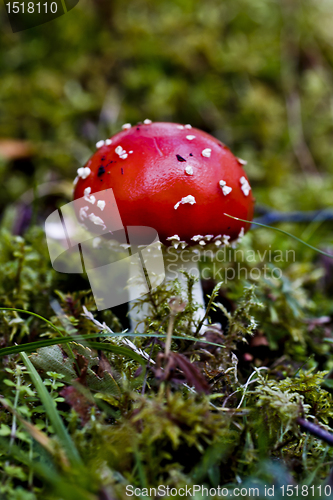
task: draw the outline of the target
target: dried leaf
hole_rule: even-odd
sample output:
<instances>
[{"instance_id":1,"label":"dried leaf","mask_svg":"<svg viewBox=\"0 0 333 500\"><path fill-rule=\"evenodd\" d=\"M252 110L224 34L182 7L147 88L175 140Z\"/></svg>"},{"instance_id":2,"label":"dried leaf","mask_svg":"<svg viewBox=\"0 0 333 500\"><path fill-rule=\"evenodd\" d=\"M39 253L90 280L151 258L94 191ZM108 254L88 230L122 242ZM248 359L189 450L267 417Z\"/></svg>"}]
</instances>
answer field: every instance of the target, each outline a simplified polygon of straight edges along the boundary
<instances>
[{"instance_id":1,"label":"dried leaf","mask_svg":"<svg viewBox=\"0 0 333 500\"><path fill-rule=\"evenodd\" d=\"M209 393L210 391L209 385L203 376L193 363L192 363L182 354L174 352L170 352L166 358L165 354L161 353L157 356L157 364L156 368L152 368L155 373L156 378L163 381L166 380L172 381L177 383L186 381L190 386L194 386L197 391L200 392ZM164 370L161 368L166 359Z\"/></svg>"},{"instance_id":2,"label":"dried leaf","mask_svg":"<svg viewBox=\"0 0 333 500\"><path fill-rule=\"evenodd\" d=\"M93 405L87 399L76 387L71 386L65 387L61 390L60 395L65 398L66 403L70 405L76 412L81 418L82 425L85 425L90 419L90 411Z\"/></svg>"},{"instance_id":3,"label":"dried leaf","mask_svg":"<svg viewBox=\"0 0 333 500\"><path fill-rule=\"evenodd\" d=\"M17 140L13 139L0 139L0 157L4 158L7 160L13 160L25 158L29 158L33 153L33 149L31 145L26 141Z\"/></svg>"}]
</instances>

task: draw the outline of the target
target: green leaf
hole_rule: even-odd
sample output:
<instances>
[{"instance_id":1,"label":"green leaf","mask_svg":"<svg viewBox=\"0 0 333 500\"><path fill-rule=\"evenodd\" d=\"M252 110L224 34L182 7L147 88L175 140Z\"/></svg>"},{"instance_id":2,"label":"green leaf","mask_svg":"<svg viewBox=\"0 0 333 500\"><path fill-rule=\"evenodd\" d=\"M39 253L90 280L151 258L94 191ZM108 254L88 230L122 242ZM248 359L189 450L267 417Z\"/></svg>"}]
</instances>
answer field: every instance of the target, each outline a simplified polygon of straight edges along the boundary
<instances>
[{"instance_id":1,"label":"green leaf","mask_svg":"<svg viewBox=\"0 0 333 500\"><path fill-rule=\"evenodd\" d=\"M78 376L73 365L73 361L67 356L66 348L57 345L40 348L37 353L30 356L30 360L38 370L42 370L50 376L50 369L57 371L57 377L63 378L69 383ZM96 352L80 344L75 343L73 346L77 354L84 356L88 363L86 377L86 383L89 389L99 392L102 392L114 396L120 396L121 392L119 387L116 381L109 372L105 371L102 377L99 377L92 368L100 363ZM44 384L53 385L52 381L44 380Z\"/></svg>"},{"instance_id":2,"label":"green leaf","mask_svg":"<svg viewBox=\"0 0 333 500\"><path fill-rule=\"evenodd\" d=\"M19 462L28 466L43 482L52 486L53 494L65 500L72 500L77 498L81 500L97 500L96 496L91 494L80 486L71 481L72 478L67 476L64 474L61 475L57 473L55 467L48 463L32 459L15 444L10 444L8 440L0 437L0 441L1 449L6 451L9 455ZM88 474L88 471L83 471L87 474ZM76 473L80 471L75 470Z\"/></svg>"}]
</instances>

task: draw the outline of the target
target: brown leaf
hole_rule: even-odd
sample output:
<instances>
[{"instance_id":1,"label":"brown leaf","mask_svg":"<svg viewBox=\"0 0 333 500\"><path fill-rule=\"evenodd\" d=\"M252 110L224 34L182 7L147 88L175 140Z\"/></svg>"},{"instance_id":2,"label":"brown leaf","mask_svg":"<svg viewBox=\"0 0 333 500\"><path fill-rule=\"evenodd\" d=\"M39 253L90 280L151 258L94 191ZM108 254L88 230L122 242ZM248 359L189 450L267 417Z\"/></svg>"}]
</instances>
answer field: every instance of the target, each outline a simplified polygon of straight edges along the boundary
<instances>
[{"instance_id":1,"label":"brown leaf","mask_svg":"<svg viewBox=\"0 0 333 500\"><path fill-rule=\"evenodd\" d=\"M196 366L192 363L182 354L174 352L170 352L167 357L164 369L162 369L162 365L165 359L165 355L161 352L157 357L156 368L153 369L155 373L156 378L163 381L168 380L178 383L185 380L190 386L194 386L197 391L206 393L210 392L209 386L206 380Z\"/></svg>"},{"instance_id":2,"label":"brown leaf","mask_svg":"<svg viewBox=\"0 0 333 500\"><path fill-rule=\"evenodd\" d=\"M78 377L76 380L82 385L86 385L86 381L88 365L89 363L87 359L82 355L76 353L76 363L73 363L73 366ZM80 371L79 373L78 371L78 367Z\"/></svg>"},{"instance_id":3,"label":"brown leaf","mask_svg":"<svg viewBox=\"0 0 333 500\"><path fill-rule=\"evenodd\" d=\"M176 361L177 366L182 370L186 379L190 386L194 386L198 392L203 392L208 393L210 392L208 383L207 382L199 370L195 366L195 365L188 360L185 356L179 353L173 352L172 351L171 355Z\"/></svg>"},{"instance_id":4,"label":"brown leaf","mask_svg":"<svg viewBox=\"0 0 333 500\"><path fill-rule=\"evenodd\" d=\"M13 160L25 158L29 158L33 154L33 150L32 146L28 142L19 140L11 139L0 139L0 157L1 157L7 160Z\"/></svg>"},{"instance_id":5,"label":"brown leaf","mask_svg":"<svg viewBox=\"0 0 333 500\"><path fill-rule=\"evenodd\" d=\"M269 346L268 340L267 339L265 335L258 333L256 335L250 339L250 346L252 347L265 346Z\"/></svg>"},{"instance_id":6,"label":"brown leaf","mask_svg":"<svg viewBox=\"0 0 333 500\"><path fill-rule=\"evenodd\" d=\"M72 386L68 386L63 388L59 394L65 399L66 403L70 405L81 418L82 425L84 425L89 421L90 417L90 411L93 406L77 388Z\"/></svg>"},{"instance_id":7,"label":"brown leaf","mask_svg":"<svg viewBox=\"0 0 333 500\"><path fill-rule=\"evenodd\" d=\"M97 372L97 376L98 376L101 378L103 378L104 372L108 372L109 373L113 376L113 374L111 366L107 358L103 352L101 351L99 355L99 364Z\"/></svg>"}]
</instances>

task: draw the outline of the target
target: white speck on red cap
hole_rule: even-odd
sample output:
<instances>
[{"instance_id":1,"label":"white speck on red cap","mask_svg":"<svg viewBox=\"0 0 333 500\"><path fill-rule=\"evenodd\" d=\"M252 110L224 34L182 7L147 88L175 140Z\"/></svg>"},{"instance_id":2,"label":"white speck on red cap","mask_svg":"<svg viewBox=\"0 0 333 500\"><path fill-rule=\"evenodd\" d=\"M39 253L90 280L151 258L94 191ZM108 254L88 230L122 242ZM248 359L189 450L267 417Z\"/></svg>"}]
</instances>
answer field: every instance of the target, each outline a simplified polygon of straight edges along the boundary
<instances>
[{"instance_id":1,"label":"white speck on red cap","mask_svg":"<svg viewBox=\"0 0 333 500\"><path fill-rule=\"evenodd\" d=\"M223 243L219 240L216 240L215 243L216 246L219 246Z\"/></svg>"},{"instance_id":2,"label":"white speck on red cap","mask_svg":"<svg viewBox=\"0 0 333 500\"><path fill-rule=\"evenodd\" d=\"M191 166L187 166L185 169L186 174L189 175L193 175L193 168Z\"/></svg>"},{"instance_id":3,"label":"white speck on red cap","mask_svg":"<svg viewBox=\"0 0 333 500\"><path fill-rule=\"evenodd\" d=\"M180 241L180 237L177 235L176 235L166 238L168 241L175 240L179 242Z\"/></svg>"},{"instance_id":4,"label":"white speck on red cap","mask_svg":"<svg viewBox=\"0 0 333 500\"><path fill-rule=\"evenodd\" d=\"M89 207L87 206L83 207L81 207L79 212L79 216L82 221L86 218L87 218L87 212L89 209Z\"/></svg>"},{"instance_id":5,"label":"white speck on red cap","mask_svg":"<svg viewBox=\"0 0 333 500\"><path fill-rule=\"evenodd\" d=\"M205 246L206 244L207 243L203 240L199 241L199 243L201 246Z\"/></svg>"},{"instance_id":6,"label":"white speck on red cap","mask_svg":"<svg viewBox=\"0 0 333 500\"><path fill-rule=\"evenodd\" d=\"M182 125L177 125L177 128L181 130L183 130L185 127Z\"/></svg>"},{"instance_id":7,"label":"white speck on red cap","mask_svg":"<svg viewBox=\"0 0 333 500\"><path fill-rule=\"evenodd\" d=\"M94 195L90 195L91 191L91 187L86 187L84 191L84 199L90 203L94 204L96 200L95 196Z\"/></svg>"},{"instance_id":8,"label":"white speck on red cap","mask_svg":"<svg viewBox=\"0 0 333 500\"><path fill-rule=\"evenodd\" d=\"M119 155L119 156L127 152L122 148L123 147L119 145L119 147L118 145L115 149L115 153Z\"/></svg>"},{"instance_id":9,"label":"white speck on red cap","mask_svg":"<svg viewBox=\"0 0 333 500\"><path fill-rule=\"evenodd\" d=\"M193 127L189 124L187 124L183 127L186 129L190 129Z\"/></svg>"},{"instance_id":10,"label":"white speck on red cap","mask_svg":"<svg viewBox=\"0 0 333 500\"><path fill-rule=\"evenodd\" d=\"M202 238L203 240L203 236L201 235L196 235L192 237L191 240L196 242L197 241L201 240Z\"/></svg>"},{"instance_id":11,"label":"white speck on red cap","mask_svg":"<svg viewBox=\"0 0 333 500\"><path fill-rule=\"evenodd\" d=\"M101 140L96 143L96 148L98 148L98 149L103 146L104 146L105 142L104 140Z\"/></svg>"},{"instance_id":12,"label":"white speck on red cap","mask_svg":"<svg viewBox=\"0 0 333 500\"><path fill-rule=\"evenodd\" d=\"M187 135L186 138L187 139L190 141L194 139L196 137L193 135Z\"/></svg>"},{"instance_id":13,"label":"white speck on red cap","mask_svg":"<svg viewBox=\"0 0 333 500\"><path fill-rule=\"evenodd\" d=\"M190 204L192 205L196 203L194 196L190 195L187 196L182 198L181 201L177 202L175 206L174 205L174 209L178 209L178 208L180 204Z\"/></svg>"},{"instance_id":14,"label":"white speck on red cap","mask_svg":"<svg viewBox=\"0 0 333 500\"><path fill-rule=\"evenodd\" d=\"M215 235L205 235L205 240L210 241L214 236Z\"/></svg>"},{"instance_id":15,"label":"white speck on red cap","mask_svg":"<svg viewBox=\"0 0 333 500\"><path fill-rule=\"evenodd\" d=\"M223 235L223 244L225 245L229 245L230 235Z\"/></svg>"},{"instance_id":16,"label":"white speck on red cap","mask_svg":"<svg viewBox=\"0 0 333 500\"><path fill-rule=\"evenodd\" d=\"M209 158L211 155L211 150L210 148L206 148L201 152L203 153L201 153L203 157L205 157Z\"/></svg>"},{"instance_id":17,"label":"white speck on red cap","mask_svg":"<svg viewBox=\"0 0 333 500\"><path fill-rule=\"evenodd\" d=\"M128 154L129 153L125 152L124 153L120 155L121 160L122 159L126 159L128 156Z\"/></svg>"},{"instance_id":18,"label":"white speck on red cap","mask_svg":"<svg viewBox=\"0 0 333 500\"><path fill-rule=\"evenodd\" d=\"M237 159L239 163L239 164L243 165L247 165L248 162L247 161L240 158L237 158Z\"/></svg>"},{"instance_id":19,"label":"white speck on red cap","mask_svg":"<svg viewBox=\"0 0 333 500\"><path fill-rule=\"evenodd\" d=\"M76 176L73 182L74 187L77 183L79 179L79 176Z\"/></svg>"},{"instance_id":20,"label":"white speck on red cap","mask_svg":"<svg viewBox=\"0 0 333 500\"><path fill-rule=\"evenodd\" d=\"M148 119L145 119L143 123L147 125L152 123L152 120Z\"/></svg>"},{"instance_id":21,"label":"white speck on red cap","mask_svg":"<svg viewBox=\"0 0 333 500\"><path fill-rule=\"evenodd\" d=\"M129 151L129 154L132 154L133 152L133 150Z\"/></svg>"},{"instance_id":22,"label":"white speck on red cap","mask_svg":"<svg viewBox=\"0 0 333 500\"><path fill-rule=\"evenodd\" d=\"M93 213L92 213L88 215L88 218L96 225L103 226L103 229L107 229L106 228L104 221L101 218L97 216Z\"/></svg>"},{"instance_id":23,"label":"white speck on red cap","mask_svg":"<svg viewBox=\"0 0 333 500\"><path fill-rule=\"evenodd\" d=\"M124 123L126 124L122 125L122 129L125 130L127 130L131 128L131 124L129 123Z\"/></svg>"},{"instance_id":24,"label":"white speck on red cap","mask_svg":"<svg viewBox=\"0 0 333 500\"><path fill-rule=\"evenodd\" d=\"M112 144L112 140L110 139L106 139L105 141L105 145L111 145Z\"/></svg>"},{"instance_id":25,"label":"white speck on red cap","mask_svg":"<svg viewBox=\"0 0 333 500\"><path fill-rule=\"evenodd\" d=\"M77 173L79 178L85 179L90 175L91 171L89 167L81 167L77 169Z\"/></svg>"},{"instance_id":26,"label":"white speck on red cap","mask_svg":"<svg viewBox=\"0 0 333 500\"><path fill-rule=\"evenodd\" d=\"M104 200L98 200L97 203L97 207L101 209L103 211L105 207L106 203Z\"/></svg>"},{"instance_id":27,"label":"white speck on red cap","mask_svg":"<svg viewBox=\"0 0 333 500\"><path fill-rule=\"evenodd\" d=\"M222 188L223 193L225 196L229 194L230 194L230 193L232 190L232 188L228 186L226 186Z\"/></svg>"},{"instance_id":28,"label":"white speck on red cap","mask_svg":"<svg viewBox=\"0 0 333 500\"><path fill-rule=\"evenodd\" d=\"M220 186L224 195L225 196L229 194L232 190L232 188L226 185L226 181L222 180L220 180L219 183Z\"/></svg>"},{"instance_id":29,"label":"white speck on red cap","mask_svg":"<svg viewBox=\"0 0 333 500\"><path fill-rule=\"evenodd\" d=\"M245 196L248 196L250 192L251 188L247 180L243 175L240 179L241 186L241 190L242 190Z\"/></svg>"}]
</instances>

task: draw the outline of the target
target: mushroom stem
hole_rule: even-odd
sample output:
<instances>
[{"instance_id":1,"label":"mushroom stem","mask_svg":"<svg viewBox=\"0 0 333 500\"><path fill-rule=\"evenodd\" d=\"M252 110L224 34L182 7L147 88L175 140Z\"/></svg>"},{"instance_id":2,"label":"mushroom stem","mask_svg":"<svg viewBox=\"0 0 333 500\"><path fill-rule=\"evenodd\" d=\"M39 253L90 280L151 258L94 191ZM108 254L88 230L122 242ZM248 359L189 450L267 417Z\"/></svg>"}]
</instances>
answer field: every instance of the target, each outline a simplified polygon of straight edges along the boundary
<instances>
[{"instance_id":1,"label":"mushroom stem","mask_svg":"<svg viewBox=\"0 0 333 500\"><path fill-rule=\"evenodd\" d=\"M141 305L138 304L135 299L138 299L131 297L131 288L129 291L130 299L129 306L129 310L128 314L130 323L130 332L144 333L145 327L144 323L144 319L148 317L151 313L151 305L147 301Z\"/></svg>"},{"instance_id":2,"label":"mushroom stem","mask_svg":"<svg viewBox=\"0 0 333 500\"><path fill-rule=\"evenodd\" d=\"M164 253L165 277L167 287L171 287L176 278L179 282L184 295L187 290L187 279L183 271L199 279L194 284L192 290L192 301L200 306L193 314L193 323L198 323L201 321L205 313L205 304L198 265L198 256L191 250L176 251L170 247ZM137 296L133 295L133 288L129 288L130 309L128 314L130 321L131 331L140 333L144 333L144 319L152 313L152 306L147 302L140 305L136 302ZM195 333L196 329L193 324L192 329Z\"/></svg>"},{"instance_id":3,"label":"mushroom stem","mask_svg":"<svg viewBox=\"0 0 333 500\"><path fill-rule=\"evenodd\" d=\"M166 282L172 284L176 278L180 282L181 288L185 293L187 289L188 282L184 272L197 278L192 289L192 301L200 306L198 310L193 313L193 322L197 322L201 321L205 313L205 306L204 295L201 283L199 267L198 266L198 255L192 250L188 250L176 251L172 250L171 252L167 251L164 257L166 277ZM197 330L193 326L193 331Z\"/></svg>"}]
</instances>

